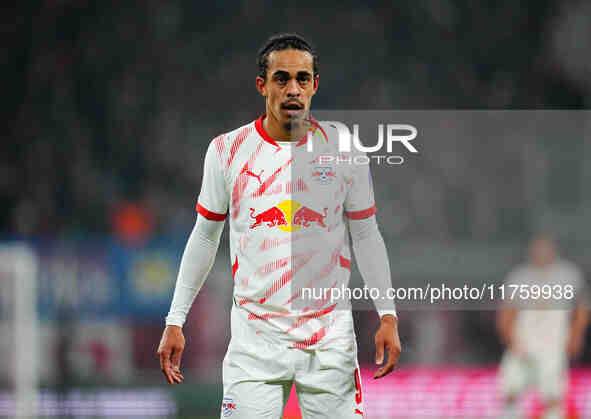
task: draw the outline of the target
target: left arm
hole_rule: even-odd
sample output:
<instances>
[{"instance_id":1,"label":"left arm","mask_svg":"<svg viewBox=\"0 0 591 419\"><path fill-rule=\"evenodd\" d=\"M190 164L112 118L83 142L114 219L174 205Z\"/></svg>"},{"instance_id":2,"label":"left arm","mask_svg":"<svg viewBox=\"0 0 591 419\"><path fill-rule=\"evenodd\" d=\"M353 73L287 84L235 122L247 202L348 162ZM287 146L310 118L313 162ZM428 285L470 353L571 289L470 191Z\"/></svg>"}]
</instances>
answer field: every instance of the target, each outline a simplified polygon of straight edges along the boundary
<instances>
[{"instance_id":1,"label":"left arm","mask_svg":"<svg viewBox=\"0 0 591 419\"><path fill-rule=\"evenodd\" d=\"M401 352L401 345L398 333L398 319L393 300L387 300L387 291L391 286L390 269L385 245L378 228L375 215L376 209L372 179L369 164L351 165L349 175L349 186L344 204L344 214L348 220L348 225L352 240L353 249L360 272L367 287L378 289L380 294L374 301L381 320L381 325L375 336L376 352L376 364L382 364L384 360L384 350L388 351L388 362L374 374L374 379L380 378L390 373L397 363Z\"/></svg>"},{"instance_id":2,"label":"left arm","mask_svg":"<svg viewBox=\"0 0 591 419\"><path fill-rule=\"evenodd\" d=\"M395 307L394 301L387 299L387 290L391 287L390 270L387 252L383 239L378 228L375 215L362 219L349 219L349 227L354 252L358 267L366 286L379 291L379 296L373 300L381 320L381 325L375 336L376 352L376 364L382 364L384 360L384 350L388 351L388 362L374 374L374 379L380 378L390 373L398 361L401 351L401 345L398 333L398 319Z\"/></svg>"},{"instance_id":3,"label":"left arm","mask_svg":"<svg viewBox=\"0 0 591 419\"><path fill-rule=\"evenodd\" d=\"M575 309L572 315L571 325L568 343L568 354L570 358L576 358L582 350L585 332L589 319L589 310L584 303L579 303Z\"/></svg>"}]
</instances>

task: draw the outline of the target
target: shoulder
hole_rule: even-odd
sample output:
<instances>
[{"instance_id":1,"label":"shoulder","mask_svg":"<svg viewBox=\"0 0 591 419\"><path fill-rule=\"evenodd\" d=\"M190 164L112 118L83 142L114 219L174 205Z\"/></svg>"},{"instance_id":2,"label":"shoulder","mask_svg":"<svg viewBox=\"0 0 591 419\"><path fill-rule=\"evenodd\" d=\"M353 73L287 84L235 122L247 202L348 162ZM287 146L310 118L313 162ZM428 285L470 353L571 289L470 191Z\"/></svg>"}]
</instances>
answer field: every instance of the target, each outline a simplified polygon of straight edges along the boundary
<instances>
[{"instance_id":1,"label":"shoulder","mask_svg":"<svg viewBox=\"0 0 591 419\"><path fill-rule=\"evenodd\" d=\"M572 262L567 260L562 259L557 262L558 269L566 276L572 280L577 281L582 281L583 277L583 273L581 269L577 265Z\"/></svg>"},{"instance_id":2,"label":"shoulder","mask_svg":"<svg viewBox=\"0 0 591 419\"><path fill-rule=\"evenodd\" d=\"M255 121L252 121L247 124L241 126L233 130L220 134L212 139L210 142L210 146L213 146L220 150L224 152L231 152L232 147L237 147L248 137L255 131Z\"/></svg>"},{"instance_id":3,"label":"shoulder","mask_svg":"<svg viewBox=\"0 0 591 419\"><path fill-rule=\"evenodd\" d=\"M558 267L566 272L573 273L580 273L581 271L576 264L568 260L564 259L560 259L557 263Z\"/></svg>"},{"instance_id":4,"label":"shoulder","mask_svg":"<svg viewBox=\"0 0 591 419\"><path fill-rule=\"evenodd\" d=\"M245 149L244 144L247 143L249 138L253 138L253 134L255 131L255 122L253 121L233 130L219 135L213 138L210 142L208 148L208 154L211 156L216 155L220 163L224 169L228 169L237 154Z\"/></svg>"}]
</instances>

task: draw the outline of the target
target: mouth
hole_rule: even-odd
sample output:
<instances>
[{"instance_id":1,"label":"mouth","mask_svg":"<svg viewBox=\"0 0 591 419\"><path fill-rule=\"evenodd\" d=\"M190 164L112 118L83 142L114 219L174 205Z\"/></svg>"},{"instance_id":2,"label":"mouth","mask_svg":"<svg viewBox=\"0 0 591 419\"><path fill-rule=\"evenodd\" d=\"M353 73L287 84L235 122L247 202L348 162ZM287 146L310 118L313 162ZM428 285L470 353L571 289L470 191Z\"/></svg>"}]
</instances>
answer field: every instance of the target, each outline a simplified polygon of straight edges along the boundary
<instances>
[{"instance_id":1,"label":"mouth","mask_svg":"<svg viewBox=\"0 0 591 419\"><path fill-rule=\"evenodd\" d=\"M304 108L303 104L299 102L295 101L291 101L282 104L281 109L291 116L295 116L299 114Z\"/></svg>"}]
</instances>

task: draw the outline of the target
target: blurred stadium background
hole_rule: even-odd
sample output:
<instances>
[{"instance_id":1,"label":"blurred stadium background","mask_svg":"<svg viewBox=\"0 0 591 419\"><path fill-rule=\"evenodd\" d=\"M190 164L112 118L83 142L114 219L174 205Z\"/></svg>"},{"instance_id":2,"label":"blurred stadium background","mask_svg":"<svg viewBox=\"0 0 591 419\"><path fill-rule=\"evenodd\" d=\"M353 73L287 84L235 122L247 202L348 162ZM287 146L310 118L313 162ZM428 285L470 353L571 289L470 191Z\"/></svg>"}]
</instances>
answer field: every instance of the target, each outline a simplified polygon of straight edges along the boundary
<instances>
[{"instance_id":1,"label":"blurred stadium background","mask_svg":"<svg viewBox=\"0 0 591 419\"><path fill-rule=\"evenodd\" d=\"M203 156L210 138L259 117L265 106L254 87L256 50L272 32L296 31L312 40L320 54L321 87L312 106L321 109L586 109L591 97L591 3L584 0L540 0L363 2L208 2L181 0L114 1L28 0L4 6L1 15L2 108L0 178L0 245L0 416L14 416L17 392L34 368L25 366L32 356L36 361L39 387L37 406L40 416L218 418L221 399L221 364L228 341L231 291L227 234L223 239L214 269L197 299L185 329L187 345L183 360L186 382L181 386L166 386L155 356L182 251L195 219L194 206L200 186ZM399 167L378 197L378 218L396 276L421 275L436 283L440 271L449 277L467 275L498 282L522 257L528 234L548 226L558 235L563 253L590 274L591 142L589 135L572 138L546 136L520 144L477 138L467 147L448 143L428 144L431 154L446 159L421 159L418 165ZM493 310L402 310L400 316L403 351L399 372L377 383L372 381L373 337L378 321L376 313L359 310L355 314L368 413L372 418L405 417L493 417L499 404L494 378L502 350L495 331ZM591 417L591 376L586 368L591 361L591 345L586 345L584 355L574 364L568 401L571 417ZM463 262L468 251L487 265L468 268ZM422 250L421 263L401 265L403 255L415 254ZM535 418L537 397L530 395L524 402ZM36 316L15 318L16 309L25 314L33 306ZM29 290L18 285L27 276L35 286ZM298 417L291 404L286 416Z\"/></svg>"}]
</instances>

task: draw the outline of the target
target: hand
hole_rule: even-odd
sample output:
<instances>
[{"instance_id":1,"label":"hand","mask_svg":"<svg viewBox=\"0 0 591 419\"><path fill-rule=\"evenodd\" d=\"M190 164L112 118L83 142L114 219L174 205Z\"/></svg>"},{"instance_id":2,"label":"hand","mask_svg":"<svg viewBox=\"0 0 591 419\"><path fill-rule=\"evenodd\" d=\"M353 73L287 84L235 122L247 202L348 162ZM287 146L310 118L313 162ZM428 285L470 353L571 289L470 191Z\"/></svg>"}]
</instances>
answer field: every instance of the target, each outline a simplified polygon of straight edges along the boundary
<instances>
[{"instance_id":1,"label":"hand","mask_svg":"<svg viewBox=\"0 0 591 419\"><path fill-rule=\"evenodd\" d=\"M165 329L157 352L160 362L161 369L167 380L170 385L182 382L184 378L180 371L180 363L185 344L185 339L181 327L169 325Z\"/></svg>"},{"instance_id":2,"label":"hand","mask_svg":"<svg viewBox=\"0 0 591 419\"><path fill-rule=\"evenodd\" d=\"M384 362L384 349L388 350L388 357L387 364L379 369L374 375L374 379L380 378L392 372L398 361L401 351L401 345L397 329L397 319L391 315L384 315L381 321L381 325L375 336L376 352L376 364L379 365Z\"/></svg>"},{"instance_id":3,"label":"hand","mask_svg":"<svg viewBox=\"0 0 591 419\"><path fill-rule=\"evenodd\" d=\"M581 336L577 334L571 334L569 337L568 341L567 348L568 355L570 359L574 359L578 357L578 356L581 352L583 345L583 340Z\"/></svg>"}]
</instances>

